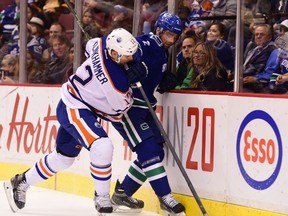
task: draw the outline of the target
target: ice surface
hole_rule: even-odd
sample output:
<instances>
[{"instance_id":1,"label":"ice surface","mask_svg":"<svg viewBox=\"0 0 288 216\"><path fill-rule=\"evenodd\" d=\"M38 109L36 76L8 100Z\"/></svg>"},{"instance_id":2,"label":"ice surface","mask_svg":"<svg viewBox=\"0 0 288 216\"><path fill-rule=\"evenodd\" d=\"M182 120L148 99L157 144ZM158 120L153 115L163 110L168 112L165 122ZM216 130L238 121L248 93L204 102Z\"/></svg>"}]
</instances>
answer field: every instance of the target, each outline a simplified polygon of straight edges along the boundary
<instances>
[{"instance_id":1,"label":"ice surface","mask_svg":"<svg viewBox=\"0 0 288 216\"><path fill-rule=\"evenodd\" d=\"M3 185L3 181L0 181L0 216L83 216L97 216L96 211L93 203L93 199L88 198L75 195L47 189L36 187L31 187L27 193L26 201L26 205L24 209L19 210L16 214L12 212L9 205L5 194ZM109 216L123 216L127 215L134 216L158 216L160 215L155 213L149 212L137 213L130 214L126 213L117 213L109 214Z\"/></svg>"}]
</instances>

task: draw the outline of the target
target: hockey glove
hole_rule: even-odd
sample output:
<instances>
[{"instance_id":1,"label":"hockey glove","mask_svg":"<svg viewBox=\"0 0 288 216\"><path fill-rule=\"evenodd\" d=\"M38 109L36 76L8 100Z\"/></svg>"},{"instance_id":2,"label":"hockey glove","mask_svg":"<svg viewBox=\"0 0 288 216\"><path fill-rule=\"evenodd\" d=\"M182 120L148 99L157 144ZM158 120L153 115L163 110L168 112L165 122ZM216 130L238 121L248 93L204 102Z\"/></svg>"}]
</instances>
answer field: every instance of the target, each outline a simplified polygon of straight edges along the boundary
<instances>
[{"instance_id":1,"label":"hockey glove","mask_svg":"<svg viewBox=\"0 0 288 216\"><path fill-rule=\"evenodd\" d=\"M171 72L167 71L165 71L162 79L159 85L158 86L157 91L162 94L163 94L163 93L175 88L178 84L176 76Z\"/></svg>"},{"instance_id":2,"label":"hockey glove","mask_svg":"<svg viewBox=\"0 0 288 216\"><path fill-rule=\"evenodd\" d=\"M148 71L148 69L145 63L143 62L137 62L127 70L127 75L128 83L131 84L135 84L135 83L143 80L147 77Z\"/></svg>"}]
</instances>

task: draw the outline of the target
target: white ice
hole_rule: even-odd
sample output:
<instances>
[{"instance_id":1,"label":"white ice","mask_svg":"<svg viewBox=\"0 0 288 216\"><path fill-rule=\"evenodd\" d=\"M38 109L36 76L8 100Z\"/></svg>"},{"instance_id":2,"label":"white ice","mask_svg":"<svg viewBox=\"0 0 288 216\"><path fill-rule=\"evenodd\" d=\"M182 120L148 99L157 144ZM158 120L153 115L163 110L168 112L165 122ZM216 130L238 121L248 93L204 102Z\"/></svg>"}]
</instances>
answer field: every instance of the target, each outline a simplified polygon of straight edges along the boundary
<instances>
[{"instance_id":1,"label":"white ice","mask_svg":"<svg viewBox=\"0 0 288 216\"><path fill-rule=\"evenodd\" d=\"M88 198L66 193L53 190L50 190L38 187L32 187L28 190L26 200L26 206L22 209L15 213L12 212L9 205L5 194L3 185L3 181L0 181L0 216L96 216L97 214L95 208L93 204L93 199ZM123 216L127 215L134 216L158 216L160 215L155 213L149 212L144 212L140 213L135 213L131 214L123 213L117 213L109 214L109 216Z\"/></svg>"}]
</instances>

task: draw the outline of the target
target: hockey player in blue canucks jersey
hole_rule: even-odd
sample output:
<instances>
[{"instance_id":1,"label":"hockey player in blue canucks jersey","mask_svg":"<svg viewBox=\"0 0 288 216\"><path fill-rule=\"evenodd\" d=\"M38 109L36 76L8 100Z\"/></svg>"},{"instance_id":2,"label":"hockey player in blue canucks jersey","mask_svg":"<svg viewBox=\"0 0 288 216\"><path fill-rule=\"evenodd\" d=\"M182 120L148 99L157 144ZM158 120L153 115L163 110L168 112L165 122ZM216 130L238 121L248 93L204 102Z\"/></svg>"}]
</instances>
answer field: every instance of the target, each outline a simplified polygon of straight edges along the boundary
<instances>
[{"instance_id":1,"label":"hockey player in blue canucks jersey","mask_svg":"<svg viewBox=\"0 0 288 216\"><path fill-rule=\"evenodd\" d=\"M159 199L161 208L166 211L176 215L184 215L185 207L175 199L172 194L165 169L162 162L164 157L163 145L164 141L158 128L139 89L133 89L134 101L130 110L122 116L121 122L113 122L113 125L127 142L132 151L136 152L137 158L132 164L122 183L117 181L114 193L112 197L112 204L121 210L125 207L129 207L129 211L140 211L144 206L144 202L131 197L141 186L147 179ZM144 90L152 106L156 108L156 100L154 94L166 71L167 71L168 51L167 49L174 44L182 33L182 23L179 17L164 11L159 17L155 25L154 33L145 34L136 38L140 45L140 59L147 65L148 71L148 76L141 82Z\"/></svg>"},{"instance_id":2,"label":"hockey player in blue canucks jersey","mask_svg":"<svg viewBox=\"0 0 288 216\"><path fill-rule=\"evenodd\" d=\"M154 94L155 91L162 80L164 75L167 70L168 54L168 48L172 46L175 43L182 32L182 23L180 19L176 16L166 12L163 12L159 17L155 25L155 34L151 32L152 33L142 35L136 38L140 45L140 48L138 52L141 52L140 57L141 61L145 62L148 68L148 76L142 81L142 85L151 103L155 105L156 101ZM143 97L138 89L135 89L133 92L136 98L142 101L144 101Z\"/></svg>"}]
</instances>

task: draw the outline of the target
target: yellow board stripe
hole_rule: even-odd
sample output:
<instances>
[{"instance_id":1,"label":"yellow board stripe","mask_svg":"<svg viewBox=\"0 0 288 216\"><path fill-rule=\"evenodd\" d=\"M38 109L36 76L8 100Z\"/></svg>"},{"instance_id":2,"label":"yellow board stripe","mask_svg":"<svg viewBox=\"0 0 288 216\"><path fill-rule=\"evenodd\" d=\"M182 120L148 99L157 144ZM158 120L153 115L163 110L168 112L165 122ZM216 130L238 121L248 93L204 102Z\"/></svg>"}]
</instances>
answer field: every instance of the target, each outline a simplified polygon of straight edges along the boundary
<instances>
[{"instance_id":1,"label":"yellow board stripe","mask_svg":"<svg viewBox=\"0 0 288 216\"><path fill-rule=\"evenodd\" d=\"M42 187L50 189L55 189L59 191L76 194L76 195L88 197L93 198L94 194L94 188L92 180L90 176L84 176L66 172L59 172L53 177L41 183L36 185ZM259 210L246 207L221 202L217 202L212 200L201 199L201 203L202 202L209 216L278 216L288 216L285 214L281 214ZM155 194L149 186L143 186L135 195L135 197L144 201L145 205L144 210L159 213L163 213L160 209L159 203L157 198ZM12 164L0 163L0 180L8 180L17 173L21 173L31 167ZM203 216L194 198L178 194L174 194L177 199L186 207L186 215ZM115 183L112 183L111 188L111 194L114 192ZM85 185L85 187L76 187L80 185Z\"/></svg>"}]
</instances>

